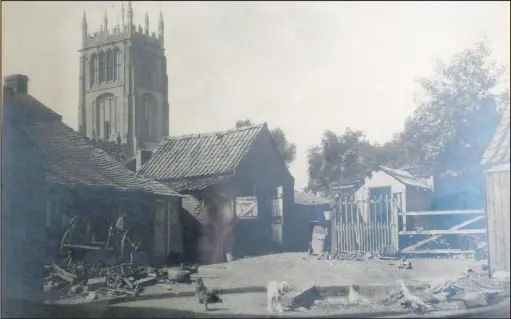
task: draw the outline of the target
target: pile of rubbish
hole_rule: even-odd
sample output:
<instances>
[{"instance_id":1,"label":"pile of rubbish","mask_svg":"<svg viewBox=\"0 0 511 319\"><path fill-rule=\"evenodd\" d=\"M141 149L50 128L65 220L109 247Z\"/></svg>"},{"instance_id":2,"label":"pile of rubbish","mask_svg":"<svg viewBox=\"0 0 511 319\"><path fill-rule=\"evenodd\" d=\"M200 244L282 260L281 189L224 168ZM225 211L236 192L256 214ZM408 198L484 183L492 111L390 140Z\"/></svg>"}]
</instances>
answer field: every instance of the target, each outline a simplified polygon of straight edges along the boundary
<instances>
[{"instance_id":1,"label":"pile of rubbish","mask_svg":"<svg viewBox=\"0 0 511 319\"><path fill-rule=\"evenodd\" d=\"M147 287L159 284L163 284L167 286L167 290L172 290L171 284L191 284L191 274L198 272L197 264L187 268L182 264L177 268L161 268L161 269L138 265L131 263L125 263L106 267L99 269L95 266L78 263L62 266L62 267L54 263L45 267L45 277L43 291L47 293L52 293L56 298L69 297L84 297L88 300L93 300L97 299L101 296L109 297L116 296L139 296L142 291Z\"/></svg>"},{"instance_id":2,"label":"pile of rubbish","mask_svg":"<svg viewBox=\"0 0 511 319\"><path fill-rule=\"evenodd\" d=\"M463 275L457 279L443 282L429 287L429 288L418 290L413 293L409 291L400 279L401 288L399 292L390 295L381 302L386 306L392 306L398 304L402 307L410 310L415 313L423 313L431 311L452 310L457 310L477 307L481 307L498 303L506 298L509 298L509 278L503 280L494 278L490 279L487 275L473 272L471 269L466 269Z\"/></svg>"},{"instance_id":3,"label":"pile of rubbish","mask_svg":"<svg viewBox=\"0 0 511 319\"><path fill-rule=\"evenodd\" d=\"M363 252L359 251L349 252L336 251L331 253L327 252L322 253L316 257L319 260L351 260L362 261L374 259L385 260L393 260L398 258L392 253L387 251L377 252Z\"/></svg>"}]
</instances>

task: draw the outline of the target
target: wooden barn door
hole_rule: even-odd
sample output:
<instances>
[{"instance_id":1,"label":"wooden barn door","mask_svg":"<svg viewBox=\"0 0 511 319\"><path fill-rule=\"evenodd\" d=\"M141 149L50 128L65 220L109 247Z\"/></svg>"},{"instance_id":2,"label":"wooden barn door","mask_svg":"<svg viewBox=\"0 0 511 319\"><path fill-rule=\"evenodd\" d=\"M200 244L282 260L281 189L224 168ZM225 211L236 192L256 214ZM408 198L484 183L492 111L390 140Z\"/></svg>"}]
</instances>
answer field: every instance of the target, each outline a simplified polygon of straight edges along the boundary
<instances>
[{"instance_id":1,"label":"wooden barn door","mask_svg":"<svg viewBox=\"0 0 511 319\"><path fill-rule=\"evenodd\" d=\"M276 195L272 199L271 203L272 217L272 225L271 223L272 231L272 239L274 243L281 244L282 242L283 215L283 188L278 186Z\"/></svg>"}]
</instances>

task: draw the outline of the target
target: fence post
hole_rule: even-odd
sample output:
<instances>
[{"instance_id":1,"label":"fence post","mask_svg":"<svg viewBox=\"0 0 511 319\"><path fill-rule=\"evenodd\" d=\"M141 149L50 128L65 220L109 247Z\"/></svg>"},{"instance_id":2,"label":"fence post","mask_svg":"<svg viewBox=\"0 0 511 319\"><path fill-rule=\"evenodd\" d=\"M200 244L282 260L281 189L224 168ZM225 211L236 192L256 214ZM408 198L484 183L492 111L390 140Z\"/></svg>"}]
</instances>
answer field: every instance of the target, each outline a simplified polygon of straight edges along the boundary
<instances>
[{"instance_id":1,"label":"fence post","mask_svg":"<svg viewBox=\"0 0 511 319\"><path fill-rule=\"evenodd\" d=\"M331 222L330 220L331 226L331 253L338 250L338 233L339 231L337 227L338 223L337 222L338 209L337 208L337 200L334 200L333 204L331 208Z\"/></svg>"},{"instance_id":2,"label":"fence post","mask_svg":"<svg viewBox=\"0 0 511 319\"><path fill-rule=\"evenodd\" d=\"M395 253L399 251L399 218L398 205L397 201L398 193L394 193L393 195L392 193L392 222L391 220L392 227L392 247Z\"/></svg>"}]
</instances>

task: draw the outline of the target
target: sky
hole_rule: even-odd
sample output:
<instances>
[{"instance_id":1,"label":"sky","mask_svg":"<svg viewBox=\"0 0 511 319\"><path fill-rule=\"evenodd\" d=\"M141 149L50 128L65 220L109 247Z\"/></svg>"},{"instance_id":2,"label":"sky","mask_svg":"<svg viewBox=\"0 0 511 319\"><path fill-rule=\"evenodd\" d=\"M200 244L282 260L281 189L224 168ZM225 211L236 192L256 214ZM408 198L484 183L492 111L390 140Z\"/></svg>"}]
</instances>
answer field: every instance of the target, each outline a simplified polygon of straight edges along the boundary
<instances>
[{"instance_id":1,"label":"sky","mask_svg":"<svg viewBox=\"0 0 511 319\"><path fill-rule=\"evenodd\" d=\"M383 143L403 128L405 120L415 109L413 101L419 90L416 78L432 75L437 59L446 59L487 36L495 59L509 68L510 28L509 2L261 2L149 2L132 2L135 24L144 24L144 13L149 12L151 30L157 31L159 11L163 12L165 24L165 45L169 82L170 134L175 135L224 130L234 127L236 120L249 118L256 123L267 122L270 128L280 127L297 149L296 159L290 166L297 190L307 185L307 149L320 141L326 128L340 134L348 127L365 131L369 140ZM78 70L82 13L86 12L90 32L99 31L106 11L111 28L122 20L121 2L45 2L3 1L2 5L3 23L2 74L22 73L29 77L29 93L62 115L65 123L76 129L78 114Z\"/></svg>"}]
</instances>

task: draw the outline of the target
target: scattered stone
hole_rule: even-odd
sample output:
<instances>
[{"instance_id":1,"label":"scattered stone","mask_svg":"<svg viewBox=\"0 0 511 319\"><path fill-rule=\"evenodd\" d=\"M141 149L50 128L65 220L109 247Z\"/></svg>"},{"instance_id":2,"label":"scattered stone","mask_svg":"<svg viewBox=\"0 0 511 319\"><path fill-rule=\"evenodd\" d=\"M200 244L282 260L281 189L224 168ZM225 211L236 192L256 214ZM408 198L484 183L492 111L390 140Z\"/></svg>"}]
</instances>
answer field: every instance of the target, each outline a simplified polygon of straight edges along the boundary
<instances>
[{"instance_id":1,"label":"scattered stone","mask_svg":"<svg viewBox=\"0 0 511 319\"><path fill-rule=\"evenodd\" d=\"M471 268L465 268L464 272L467 274L470 273L474 272L473 271L473 269Z\"/></svg>"},{"instance_id":2,"label":"scattered stone","mask_svg":"<svg viewBox=\"0 0 511 319\"><path fill-rule=\"evenodd\" d=\"M83 293L84 289L83 286L75 285L76 286L71 286L70 291L70 293L75 294L79 294Z\"/></svg>"},{"instance_id":3,"label":"scattered stone","mask_svg":"<svg viewBox=\"0 0 511 319\"><path fill-rule=\"evenodd\" d=\"M295 310L299 312L304 312L308 310L304 307L299 307L295 309Z\"/></svg>"},{"instance_id":4,"label":"scattered stone","mask_svg":"<svg viewBox=\"0 0 511 319\"><path fill-rule=\"evenodd\" d=\"M488 300L486 294L482 292L468 292L460 299L464 301L467 308L481 307L489 305L488 304Z\"/></svg>"}]
</instances>

